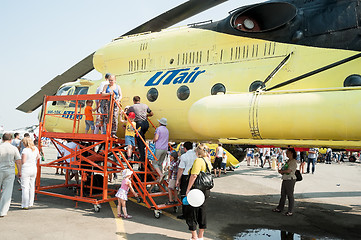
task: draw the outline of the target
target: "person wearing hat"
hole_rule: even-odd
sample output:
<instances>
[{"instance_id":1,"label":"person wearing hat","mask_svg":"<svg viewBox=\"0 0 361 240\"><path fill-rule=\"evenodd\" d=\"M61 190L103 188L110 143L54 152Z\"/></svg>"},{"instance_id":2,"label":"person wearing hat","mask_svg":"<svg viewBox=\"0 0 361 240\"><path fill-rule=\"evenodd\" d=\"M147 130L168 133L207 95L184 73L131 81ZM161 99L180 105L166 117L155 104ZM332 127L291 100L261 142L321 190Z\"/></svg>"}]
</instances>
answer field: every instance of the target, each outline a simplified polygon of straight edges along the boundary
<instances>
[{"instance_id":1,"label":"person wearing hat","mask_svg":"<svg viewBox=\"0 0 361 240\"><path fill-rule=\"evenodd\" d=\"M125 144L127 147L127 156L128 160L130 160L132 155L133 148L135 145L135 130L134 128L136 125L135 121L134 123L135 114L134 112L130 112L128 115L128 118L129 120L125 126Z\"/></svg>"},{"instance_id":2,"label":"person wearing hat","mask_svg":"<svg viewBox=\"0 0 361 240\"><path fill-rule=\"evenodd\" d=\"M167 123L167 119L165 118L161 118L162 119L158 120L160 126L156 129L153 141L154 141L156 150L156 159L152 162L155 169L159 175L159 181L160 183L164 175L163 174L163 162L166 156L168 149L169 136L169 132L167 128L166 129Z\"/></svg>"},{"instance_id":3,"label":"person wearing hat","mask_svg":"<svg viewBox=\"0 0 361 240\"><path fill-rule=\"evenodd\" d=\"M122 171L123 179L121 185L121 186L115 195L118 199L118 204L117 208L118 218L122 217L126 219L129 219L133 217L127 213L126 205L126 201L129 200L127 196L130 189L131 191L135 197L138 197L138 195L134 190L130 179L133 173L134 172L129 169L125 169ZM121 209L123 212L123 214L121 214Z\"/></svg>"}]
</instances>

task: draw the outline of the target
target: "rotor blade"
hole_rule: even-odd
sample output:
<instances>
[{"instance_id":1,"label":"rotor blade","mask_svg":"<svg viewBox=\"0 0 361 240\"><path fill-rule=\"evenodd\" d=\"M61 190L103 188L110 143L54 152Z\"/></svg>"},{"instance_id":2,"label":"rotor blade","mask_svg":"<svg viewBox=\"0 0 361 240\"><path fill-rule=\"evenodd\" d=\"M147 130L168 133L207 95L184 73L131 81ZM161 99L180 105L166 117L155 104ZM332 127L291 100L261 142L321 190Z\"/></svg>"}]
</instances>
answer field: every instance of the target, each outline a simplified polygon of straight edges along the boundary
<instances>
[{"instance_id":1,"label":"rotor blade","mask_svg":"<svg viewBox=\"0 0 361 240\"><path fill-rule=\"evenodd\" d=\"M150 31L158 31L169 27L177 23L215 6L229 0L190 0L160 15L137 27L122 35L123 36ZM57 76L45 85L35 94L15 109L29 113L35 110L42 104L44 95L54 95L60 86L65 83L75 81L94 69L93 62L93 53L92 53L62 74Z\"/></svg>"},{"instance_id":2,"label":"rotor blade","mask_svg":"<svg viewBox=\"0 0 361 240\"><path fill-rule=\"evenodd\" d=\"M54 78L49 82L43 86L40 90L27 100L15 109L28 113L33 111L39 107L42 103L45 95L54 95L60 86L65 83L75 81L82 76L88 73L94 69L93 64L93 58L94 52L73 66L65 72L63 74L59 75Z\"/></svg>"},{"instance_id":3,"label":"rotor blade","mask_svg":"<svg viewBox=\"0 0 361 240\"><path fill-rule=\"evenodd\" d=\"M123 36L144 32L149 31L158 31L169 27L191 17L215 6L228 1L228 0L190 0L168 11L163 13L160 15L137 27L122 35Z\"/></svg>"}]
</instances>

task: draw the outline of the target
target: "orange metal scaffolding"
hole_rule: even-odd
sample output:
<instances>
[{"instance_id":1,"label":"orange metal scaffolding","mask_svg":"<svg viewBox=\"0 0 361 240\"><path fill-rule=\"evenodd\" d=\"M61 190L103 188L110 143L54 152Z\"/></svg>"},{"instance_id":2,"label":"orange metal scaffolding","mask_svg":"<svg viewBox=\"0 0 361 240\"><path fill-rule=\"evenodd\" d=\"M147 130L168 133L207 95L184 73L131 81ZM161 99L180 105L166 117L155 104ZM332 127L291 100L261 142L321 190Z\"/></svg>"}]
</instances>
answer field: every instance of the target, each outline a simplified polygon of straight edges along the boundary
<instances>
[{"instance_id":1,"label":"orange metal scaffolding","mask_svg":"<svg viewBox=\"0 0 361 240\"><path fill-rule=\"evenodd\" d=\"M178 204L167 205L155 200L156 197L167 196L167 184L164 180L157 182L157 173L148 159L146 154L145 162L138 161L139 155L137 151L133 152L136 157L134 161L129 161L125 155L125 147L124 140L111 137L111 126L113 114L112 114L115 103L122 110L121 105L112 98L104 97L99 94L94 94L90 95L54 96L45 96L43 106L42 114L39 126L39 140L43 137L49 138L60 154L64 153L60 148L66 149L69 154L63 155L59 159L46 163L38 162L38 168L36 184L36 193L72 200L76 202L84 202L93 204L95 211L100 211L100 204L116 200L115 194L118 189L108 185L108 174L118 173L127 168L133 171L132 180L135 190L139 196L138 201L143 201L149 209L154 210L155 218L159 217L162 209L171 208L177 209L177 206L181 205L181 201L177 199ZM85 100L110 101L109 122L106 129L106 134L88 134L80 133L79 128L84 114L82 110ZM61 184L43 186L41 180L41 171L42 167L61 168L66 170L65 182ZM55 118L62 118L66 121L72 121L72 132L51 132L46 130L46 122L50 121ZM47 109L51 102L60 101L75 103L75 107L74 111L54 112ZM70 183L69 174L76 170L80 176L81 181L74 183ZM144 139L138 134L138 130L133 126L140 140L144 142L147 152L150 151L156 161L157 159ZM75 143L77 147L71 150L62 140L71 141ZM56 189L62 188L74 188L73 195ZM148 192L156 184L160 191L155 193ZM139 166L137 170L132 167L135 165ZM39 148L41 148L41 141L39 141ZM99 185L99 179L103 181ZM106 115L97 113L96 115ZM102 151L101 146L105 146ZM96 147L101 150L96 151Z\"/></svg>"}]
</instances>

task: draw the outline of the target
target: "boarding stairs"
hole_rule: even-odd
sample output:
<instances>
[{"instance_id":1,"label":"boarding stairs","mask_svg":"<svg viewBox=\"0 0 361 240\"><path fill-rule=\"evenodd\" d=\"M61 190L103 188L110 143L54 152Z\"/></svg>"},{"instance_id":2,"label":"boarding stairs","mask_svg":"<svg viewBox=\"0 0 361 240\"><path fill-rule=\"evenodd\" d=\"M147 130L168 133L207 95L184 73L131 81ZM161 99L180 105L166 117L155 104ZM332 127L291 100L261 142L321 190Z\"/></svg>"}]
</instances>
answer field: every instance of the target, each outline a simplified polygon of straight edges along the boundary
<instances>
[{"instance_id":1,"label":"boarding stairs","mask_svg":"<svg viewBox=\"0 0 361 240\"><path fill-rule=\"evenodd\" d=\"M145 162L139 161L139 152L134 149L133 152L134 159L128 160L126 154L125 143L123 139L111 137L111 124L107 124L106 134L89 134L81 133L81 127L84 115L84 104L86 100L92 100L99 101L106 100L110 101L110 113L112 113L116 103L120 111L123 111L122 106L112 98L103 96L99 94L88 95L56 96L45 96L39 126L39 140L43 137L49 138L62 156L56 160L46 163L38 162L38 170L36 182L36 195L41 194L75 201L77 207L79 202L84 202L93 204L96 212L100 211L102 203L118 200L114 195L121 185L112 185L108 183L109 176L120 173L125 169L129 169L134 172L132 179L133 187L138 194L138 200L130 193L128 194L132 201L143 202L146 207L154 211L154 217L159 218L163 209L172 208L176 211L181 204L181 200L177 199L177 204L165 204L168 200L167 182L163 179L157 182L159 176L148 158L148 153L152 155L155 160L157 160L155 153L152 152L147 142L140 135L139 138L145 144L146 150L146 155ZM41 170L43 167L60 168L66 171L65 182L61 184L56 184L45 186L41 184ZM64 121L71 121L72 130L67 132L62 132L54 130L50 131L46 131L46 123L57 119L58 118ZM56 101L72 103L74 107L74 111L66 111L62 112L47 110ZM78 170L80 178L80 182L72 183L70 180L70 173ZM64 140L71 141L76 144L76 149L70 149L64 142ZM64 188L73 189L73 194L68 194ZM70 154L63 155L62 148L66 150ZM109 113L109 123L111 123L113 115ZM106 114L95 113L94 116ZM128 117L124 114L126 121L129 121ZM138 130L133 126L137 134L139 135ZM154 127L153 123L148 119L151 125ZM39 148L41 148L41 141L39 141ZM154 189L158 189L158 192L153 192ZM64 163L68 160L70 159L70 163ZM64 124L63 129L67 128Z\"/></svg>"}]
</instances>

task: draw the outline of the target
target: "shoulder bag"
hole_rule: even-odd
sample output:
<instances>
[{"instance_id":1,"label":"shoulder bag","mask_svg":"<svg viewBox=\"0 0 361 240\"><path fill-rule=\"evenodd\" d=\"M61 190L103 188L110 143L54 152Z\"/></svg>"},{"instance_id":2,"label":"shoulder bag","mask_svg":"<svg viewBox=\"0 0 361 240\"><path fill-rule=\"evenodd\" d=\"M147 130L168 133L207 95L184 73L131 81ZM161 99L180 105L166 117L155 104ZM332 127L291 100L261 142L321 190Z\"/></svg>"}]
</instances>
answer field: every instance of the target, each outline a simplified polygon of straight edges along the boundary
<instances>
[{"instance_id":1,"label":"shoulder bag","mask_svg":"<svg viewBox=\"0 0 361 240\"><path fill-rule=\"evenodd\" d=\"M203 191L212 189L214 186L213 177L206 161L204 158L202 158L204 161L206 165L206 172L200 171L193 185L193 188L202 190Z\"/></svg>"},{"instance_id":2,"label":"shoulder bag","mask_svg":"<svg viewBox=\"0 0 361 240\"><path fill-rule=\"evenodd\" d=\"M299 170L297 170L295 171L296 181L302 181L303 178L302 175Z\"/></svg>"}]
</instances>

